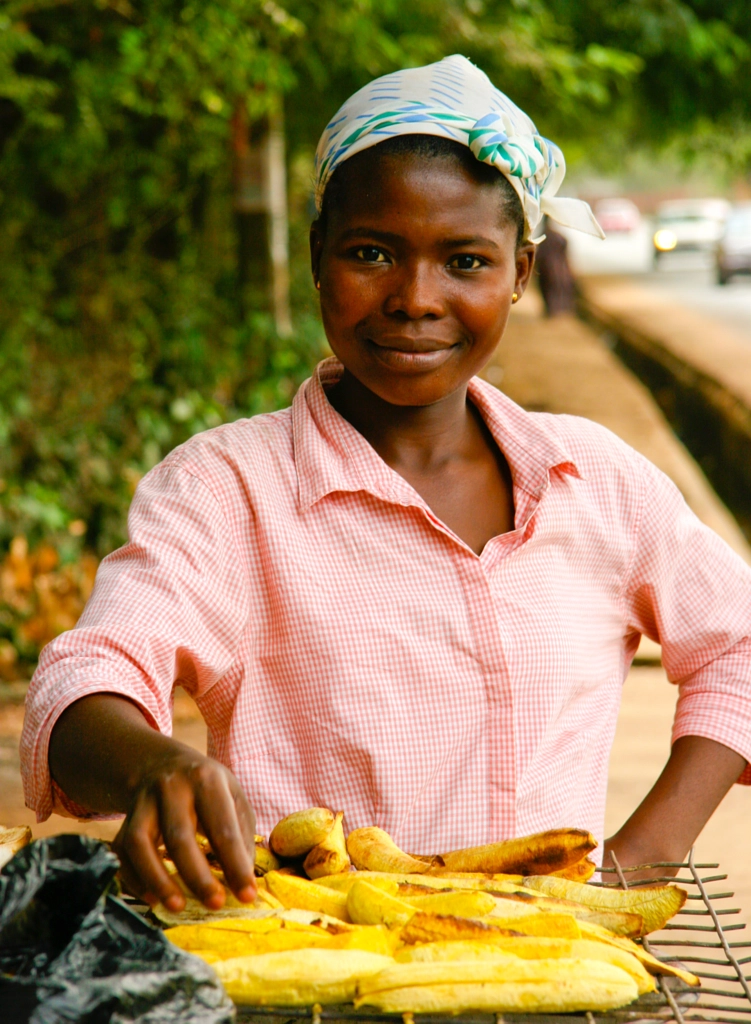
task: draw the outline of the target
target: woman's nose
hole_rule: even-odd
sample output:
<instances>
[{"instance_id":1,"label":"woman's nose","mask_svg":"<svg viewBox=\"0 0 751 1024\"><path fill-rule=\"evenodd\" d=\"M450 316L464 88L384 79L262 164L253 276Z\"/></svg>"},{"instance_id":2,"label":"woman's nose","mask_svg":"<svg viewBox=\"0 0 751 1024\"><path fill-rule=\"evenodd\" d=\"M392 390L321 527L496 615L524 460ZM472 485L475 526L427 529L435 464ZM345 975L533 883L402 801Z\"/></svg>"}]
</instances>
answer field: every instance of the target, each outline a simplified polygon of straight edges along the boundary
<instances>
[{"instance_id":1,"label":"woman's nose","mask_svg":"<svg viewBox=\"0 0 751 1024\"><path fill-rule=\"evenodd\" d=\"M408 319L415 320L425 318L439 318L445 314L445 297L440 273L433 267L420 261L413 264L405 264L390 278L392 287L385 302L384 311L387 315L400 315Z\"/></svg>"}]
</instances>

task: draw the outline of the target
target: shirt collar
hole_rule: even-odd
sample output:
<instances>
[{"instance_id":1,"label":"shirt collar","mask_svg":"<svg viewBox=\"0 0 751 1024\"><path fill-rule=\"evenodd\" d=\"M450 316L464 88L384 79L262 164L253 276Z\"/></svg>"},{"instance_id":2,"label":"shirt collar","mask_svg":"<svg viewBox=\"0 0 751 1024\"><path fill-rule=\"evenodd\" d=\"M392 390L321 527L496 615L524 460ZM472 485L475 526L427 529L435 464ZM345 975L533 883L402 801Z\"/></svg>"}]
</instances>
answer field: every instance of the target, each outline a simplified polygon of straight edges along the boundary
<instances>
[{"instance_id":1,"label":"shirt collar","mask_svg":"<svg viewBox=\"0 0 751 1024\"><path fill-rule=\"evenodd\" d=\"M305 511L329 493L347 491L367 491L389 502L414 503L415 495L409 484L385 463L360 433L334 409L327 399L325 389L340 378L343 367L334 357L318 364L314 373L298 390L292 406L293 441L300 509ZM494 387L478 378L473 378L468 384L468 393L509 463L514 485L539 498L547 484L550 470L556 469L577 477L581 476L574 460L553 434L535 414L528 413Z\"/></svg>"}]
</instances>

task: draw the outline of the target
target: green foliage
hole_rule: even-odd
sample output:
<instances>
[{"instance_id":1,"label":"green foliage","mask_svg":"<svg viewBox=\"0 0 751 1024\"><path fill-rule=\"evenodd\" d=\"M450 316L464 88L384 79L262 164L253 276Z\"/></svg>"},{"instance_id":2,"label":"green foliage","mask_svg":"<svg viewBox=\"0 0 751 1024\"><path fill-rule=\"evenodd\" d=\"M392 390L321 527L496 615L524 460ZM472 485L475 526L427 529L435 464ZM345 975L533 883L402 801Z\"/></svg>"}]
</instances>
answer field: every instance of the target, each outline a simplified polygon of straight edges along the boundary
<instances>
[{"instance_id":1,"label":"green foliage","mask_svg":"<svg viewBox=\"0 0 751 1024\"><path fill-rule=\"evenodd\" d=\"M720 5L714 0L632 0L622 3L606 3L601 0L548 0L553 17L569 26L572 43L577 49L593 39L613 51L636 54L642 66L625 103L614 112L618 127L613 147L652 144L658 148L674 141L687 155L718 154L737 172L747 172L751 163L751 6L744 0L725 0Z\"/></svg>"},{"instance_id":2,"label":"green foliage","mask_svg":"<svg viewBox=\"0 0 751 1024\"><path fill-rule=\"evenodd\" d=\"M63 533L72 521L87 523L86 542L103 553L123 539L126 508L138 477L189 434L229 418L288 403L293 387L320 355L322 340L318 326L303 319L293 342L279 342L264 315L244 316L238 302L230 179L229 123L235 103L245 102L252 117L261 116L292 81L290 68L277 52L303 28L274 4L232 0L214 4L147 3L36 0L7 4L0 21L0 237L0 436L0 543L21 531L34 540Z\"/></svg>"},{"instance_id":3,"label":"green foliage","mask_svg":"<svg viewBox=\"0 0 751 1024\"><path fill-rule=\"evenodd\" d=\"M728 0L719 12L710 0L410 0L94 0L7 0L0 9L0 549L19 531L34 541L54 537L72 554L83 543L103 554L122 539L128 500L140 475L189 434L224 420L285 404L324 348L305 265L311 152L328 117L350 93L377 74L461 51L476 61L558 142L612 153L644 136L661 141L680 132L694 149L726 147L728 159L749 160L750 9L745 0ZM242 108L253 122L284 103L291 173L294 339L279 339L270 327L261 292L248 306L238 270L238 233L232 201L232 123Z\"/></svg>"}]
</instances>

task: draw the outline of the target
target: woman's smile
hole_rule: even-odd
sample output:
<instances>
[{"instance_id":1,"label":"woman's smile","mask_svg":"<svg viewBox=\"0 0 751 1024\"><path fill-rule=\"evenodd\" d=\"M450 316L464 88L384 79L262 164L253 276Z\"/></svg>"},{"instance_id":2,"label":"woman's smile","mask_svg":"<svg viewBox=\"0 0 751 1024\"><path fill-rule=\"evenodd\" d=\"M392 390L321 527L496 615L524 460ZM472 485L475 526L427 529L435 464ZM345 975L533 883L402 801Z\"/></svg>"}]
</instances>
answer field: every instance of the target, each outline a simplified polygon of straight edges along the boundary
<instances>
[{"instance_id":1,"label":"woman's smile","mask_svg":"<svg viewBox=\"0 0 751 1024\"><path fill-rule=\"evenodd\" d=\"M426 339L386 335L378 338L367 338L365 343L371 346L374 354L385 366L397 372L420 373L436 369L448 360L455 352L456 344L431 338Z\"/></svg>"}]
</instances>

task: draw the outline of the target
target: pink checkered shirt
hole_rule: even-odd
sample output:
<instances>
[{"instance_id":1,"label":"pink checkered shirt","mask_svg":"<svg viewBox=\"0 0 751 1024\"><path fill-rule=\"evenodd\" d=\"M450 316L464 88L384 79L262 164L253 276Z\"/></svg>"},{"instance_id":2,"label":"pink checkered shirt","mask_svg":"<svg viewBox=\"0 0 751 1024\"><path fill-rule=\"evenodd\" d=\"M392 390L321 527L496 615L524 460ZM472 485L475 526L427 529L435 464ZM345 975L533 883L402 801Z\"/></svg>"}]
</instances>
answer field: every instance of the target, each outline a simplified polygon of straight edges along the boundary
<instances>
[{"instance_id":1,"label":"pink checkered shirt","mask_svg":"<svg viewBox=\"0 0 751 1024\"><path fill-rule=\"evenodd\" d=\"M173 687L178 683L194 696L208 725L210 753L235 772L266 834L282 815L316 804L345 810L347 828L382 825L404 849L427 853L563 826L581 826L602 837L608 763L623 683L642 632L661 642L668 676L681 687L673 736L698 735L720 741L751 760L751 569L695 517L667 477L605 429L584 419L525 412L491 386L474 378L468 391L512 468L516 529L489 541L479 557L441 522L420 497L329 404L324 390L342 370L330 359L300 389L291 408L209 430L176 449L141 481L129 517L130 542L102 562L92 597L79 624L46 647L29 692L21 753L26 797L42 821L55 809L84 814L52 785L47 763L50 731L65 706L88 693L107 691L135 700L154 727L169 735Z\"/></svg>"}]
</instances>

